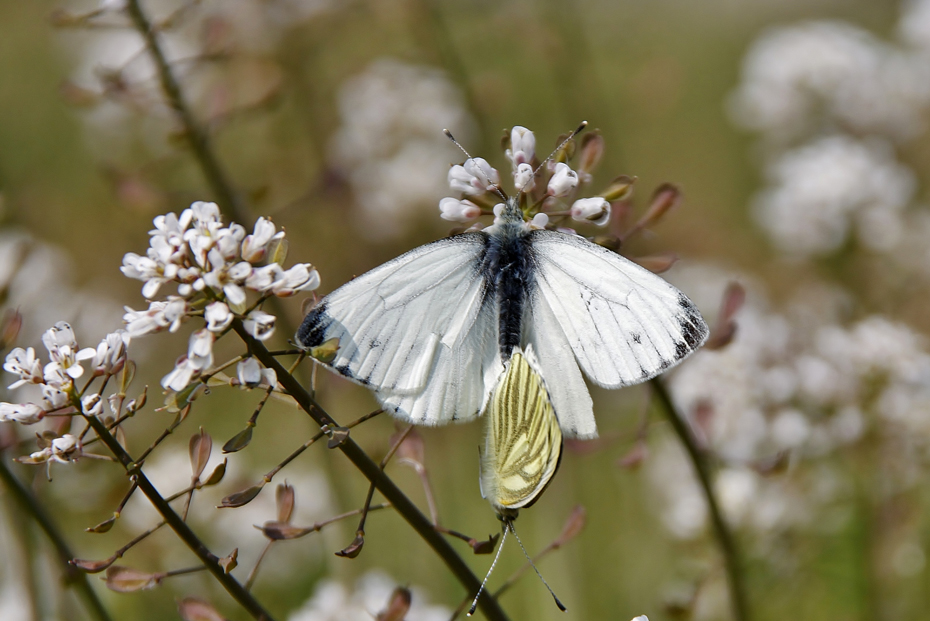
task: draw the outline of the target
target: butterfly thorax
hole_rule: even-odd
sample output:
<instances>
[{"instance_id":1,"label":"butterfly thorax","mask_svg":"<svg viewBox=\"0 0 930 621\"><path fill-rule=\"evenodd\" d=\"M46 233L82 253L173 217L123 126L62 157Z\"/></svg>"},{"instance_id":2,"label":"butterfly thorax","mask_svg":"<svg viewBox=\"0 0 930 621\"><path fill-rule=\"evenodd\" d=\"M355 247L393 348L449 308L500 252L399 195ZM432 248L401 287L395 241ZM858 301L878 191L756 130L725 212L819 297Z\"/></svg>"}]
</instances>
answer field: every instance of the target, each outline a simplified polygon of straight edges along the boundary
<instances>
[{"instance_id":1,"label":"butterfly thorax","mask_svg":"<svg viewBox=\"0 0 930 621\"><path fill-rule=\"evenodd\" d=\"M496 224L488 235L487 248L482 267L489 289L488 293L496 296L499 308L499 346L502 360L507 362L514 348L521 345L524 312L534 284L532 250L529 237L529 233L515 199L511 198L507 202Z\"/></svg>"}]
</instances>

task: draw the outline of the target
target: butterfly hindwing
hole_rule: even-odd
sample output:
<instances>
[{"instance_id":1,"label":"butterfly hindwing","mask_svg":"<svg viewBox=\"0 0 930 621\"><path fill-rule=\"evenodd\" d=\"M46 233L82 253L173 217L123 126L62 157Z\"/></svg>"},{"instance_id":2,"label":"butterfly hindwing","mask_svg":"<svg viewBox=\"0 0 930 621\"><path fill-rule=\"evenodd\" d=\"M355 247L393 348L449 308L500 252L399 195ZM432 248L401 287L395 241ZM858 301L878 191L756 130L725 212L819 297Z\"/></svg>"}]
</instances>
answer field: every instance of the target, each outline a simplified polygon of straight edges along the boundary
<instances>
[{"instance_id":1,"label":"butterfly hindwing","mask_svg":"<svg viewBox=\"0 0 930 621\"><path fill-rule=\"evenodd\" d=\"M541 230L531 233L536 295L547 304L585 374L597 384L607 388L617 388L642 382L675 365L699 347L707 337L708 329L694 305L678 290L659 277L613 252L577 236ZM552 333L552 326L536 326L536 332Z\"/></svg>"},{"instance_id":2,"label":"butterfly hindwing","mask_svg":"<svg viewBox=\"0 0 930 621\"><path fill-rule=\"evenodd\" d=\"M495 325L496 301L487 294L487 286L480 269L487 238L481 234L465 234L421 246L358 277L330 294L306 316L296 336L300 347L310 348L335 338L340 343L335 358L328 363L336 372L372 388L385 406L402 418L425 424L436 424L450 420L466 420L477 415L490 388L483 387L486 367L493 365L494 357L482 344L496 339L481 332Z\"/></svg>"},{"instance_id":3,"label":"butterfly hindwing","mask_svg":"<svg viewBox=\"0 0 930 621\"><path fill-rule=\"evenodd\" d=\"M524 355L517 347L491 393L487 409L488 431L482 458L481 490L483 494L501 515L532 505L546 487L557 470L561 455L562 437L558 420L544 382L539 372L533 349L530 345Z\"/></svg>"}]
</instances>

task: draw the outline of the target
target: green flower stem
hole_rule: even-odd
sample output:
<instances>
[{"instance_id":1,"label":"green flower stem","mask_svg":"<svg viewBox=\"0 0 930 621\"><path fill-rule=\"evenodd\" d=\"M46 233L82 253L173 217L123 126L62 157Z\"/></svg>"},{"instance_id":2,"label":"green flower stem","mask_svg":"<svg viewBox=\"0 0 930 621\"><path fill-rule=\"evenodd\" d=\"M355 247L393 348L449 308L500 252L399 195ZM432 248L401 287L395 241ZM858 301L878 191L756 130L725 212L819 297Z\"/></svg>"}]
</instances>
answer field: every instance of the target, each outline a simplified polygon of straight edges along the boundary
<instances>
[{"instance_id":1,"label":"green flower stem","mask_svg":"<svg viewBox=\"0 0 930 621\"><path fill-rule=\"evenodd\" d=\"M92 416L84 417L110 451L130 475L134 475L139 488L161 515L168 525L200 560L204 566L235 600L241 606L257 621L273 621L272 617L259 603L231 574L227 574L219 562L220 559L211 552L183 519L173 509L167 501L147 478L139 466L113 436L100 419Z\"/></svg>"},{"instance_id":2,"label":"green flower stem","mask_svg":"<svg viewBox=\"0 0 930 621\"><path fill-rule=\"evenodd\" d=\"M69 563L75 557L48 514L33 495L13 473L8 467L6 457L0 454L0 478L10 494L22 510L30 516L44 532L54 547L66 577L65 582L74 586L84 600L87 610L88 617L100 621L113 621L90 584L87 575Z\"/></svg>"},{"instance_id":3,"label":"green flower stem","mask_svg":"<svg viewBox=\"0 0 930 621\"><path fill-rule=\"evenodd\" d=\"M207 180L223 210L228 210L235 221L245 224L251 220L248 210L242 199L234 189L218 159L212 150L207 132L198 124L178 82L173 73L158 39L158 33L142 9L140 0L128 0L126 8L135 27L143 37L149 52L157 68L160 83L169 104L177 116L184 130L184 135Z\"/></svg>"},{"instance_id":4,"label":"green flower stem","mask_svg":"<svg viewBox=\"0 0 930 621\"><path fill-rule=\"evenodd\" d=\"M434 527L430 521L351 437L347 437L337 446L394 507L418 534L443 560L468 593L477 593L481 583L453 548ZM253 355L266 367L274 370L278 381L295 400L301 408L308 413L319 426L339 427L335 421L321 408L303 387L269 352L262 343L253 338L244 328L240 320L235 319L232 327L248 346ZM493 596L484 591L479 601L479 606L489 621L506 621L508 617Z\"/></svg>"},{"instance_id":5,"label":"green flower stem","mask_svg":"<svg viewBox=\"0 0 930 621\"><path fill-rule=\"evenodd\" d=\"M736 621L749 621L750 615L739 555L735 539L725 520L712 487L710 468L705 455L698 446L687 423L678 413L664 384L658 377L650 380L651 387L679 439L684 446L697 474L711 517L714 532L724 558L725 567L728 580L733 616Z\"/></svg>"}]
</instances>

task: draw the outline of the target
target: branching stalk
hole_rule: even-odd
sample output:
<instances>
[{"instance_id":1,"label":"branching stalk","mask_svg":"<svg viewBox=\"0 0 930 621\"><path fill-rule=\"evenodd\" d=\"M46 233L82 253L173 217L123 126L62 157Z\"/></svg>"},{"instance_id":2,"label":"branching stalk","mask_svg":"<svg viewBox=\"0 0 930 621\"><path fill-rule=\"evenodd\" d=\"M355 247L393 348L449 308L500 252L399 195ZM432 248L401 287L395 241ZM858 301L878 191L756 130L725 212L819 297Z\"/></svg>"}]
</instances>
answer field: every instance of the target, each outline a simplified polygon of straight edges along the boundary
<instances>
[{"instance_id":1,"label":"branching stalk","mask_svg":"<svg viewBox=\"0 0 930 621\"><path fill-rule=\"evenodd\" d=\"M653 378L649 383L679 439L684 446L696 473L710 513L714 533L724 558L724 563L729 585L730 596L734 619L738 621L749 621L750 615L738 550L734 537L724 518L712 486L710 468L690 429L684 419L679 415L663 382L658 378Z\"/></svg>"},{"instance_id":2,"label":"branching stalk","mask_svg":"<svg viewBox=\"0 0 930 621\"><path fill-rule=\"evenodd\" d=\"M481 583L458 554L434 527L432 523L363 450L348 435L337 446L374 485L416 532L443 560L468 593L477 593ZM307 412L320 427L329 426L333 429L339 425L317 404L303 387L268 351L263 344L252 337L243 327L239 319L233 321L233 328L248 346L253 355L266 367L275 370L277 379L303 410ZM503 621L508 618L496 600L485 591L479 600L479 605L489 621Z\"/></svg>"}]
</instances>

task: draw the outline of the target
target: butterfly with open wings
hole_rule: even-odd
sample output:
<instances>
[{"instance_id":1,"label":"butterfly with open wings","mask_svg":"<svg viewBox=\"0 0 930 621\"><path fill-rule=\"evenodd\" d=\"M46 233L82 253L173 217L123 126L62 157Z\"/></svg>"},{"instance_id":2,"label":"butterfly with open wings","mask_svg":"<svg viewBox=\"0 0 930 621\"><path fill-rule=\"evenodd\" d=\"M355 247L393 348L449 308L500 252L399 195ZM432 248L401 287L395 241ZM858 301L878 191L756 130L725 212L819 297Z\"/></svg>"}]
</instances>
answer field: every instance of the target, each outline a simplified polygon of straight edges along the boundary
<instances>
[{"instance_id":1,"label":"butterfly with open wings","mask_svg":"<svg viewBox=\"0 0 930 621\"><path fill-rule=\"evenodd\" d=\"M372 389L386 410L402 420L427 425L468 421L490 411L489 431L483 455L482 492L502 516L534 503L553 475L559 462L562 437L591 438L597 434L592 402L582 374L601 387L618 388L640 383L677 364L705 342L709 329L690 299L663 279L609 249L575 234L546 229L545 213L525 221L526 180L515 197L505 198L496 181L497 173L483 160L471 158L449 174L454 187L499 193L506 200L495 208L496 221L490 227L449 237L418 247L360 276L329 294L306 316L296 335L297 344L307 349L338 341L338 351L327 365L334 371ZM533 156L527 129L513 128L512 156L515 180ZM574 188L571 169L554 172L547 193L537 206Z\"/></svg>"}]
</instances>

